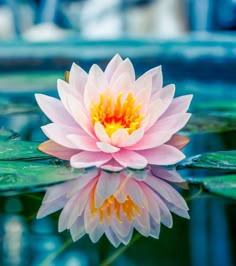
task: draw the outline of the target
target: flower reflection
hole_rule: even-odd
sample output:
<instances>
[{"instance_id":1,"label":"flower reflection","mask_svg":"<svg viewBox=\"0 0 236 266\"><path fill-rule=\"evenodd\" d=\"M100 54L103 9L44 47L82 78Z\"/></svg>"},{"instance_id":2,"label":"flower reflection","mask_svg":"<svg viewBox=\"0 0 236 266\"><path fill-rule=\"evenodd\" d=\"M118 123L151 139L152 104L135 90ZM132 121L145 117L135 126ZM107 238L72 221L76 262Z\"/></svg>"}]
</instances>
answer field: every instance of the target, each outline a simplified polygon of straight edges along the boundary
<instances>
[{"instance_id":1,"label":"flower reflection","mask_svg":"<svg viewBox=\"0 0 236 266\"><path fill-rule=\"evenodd\" d=\"M136 80L132 62L128 59L124 60L117 54L109 63L103 72L98 65L93 65L88 74L76 64L72 65L69 75L68 81L58 80L58 92L61 100L56 99L45 95L37 94L36 99L42 110L53 123L43 126L42 129L49 140L38 147L42 151L62 159L70 160L71 166L77 168L83 168L95 166L107 170L115 171L130 167L134 169L146 168L148 164L163 165L169 165L177 163L185 157L181 150L188 142L188 138L176 134L189 120L190 114L186 113L193 95L180 96L174 99L175 86L171 84L163 88L162 72L160 67L152 68Z\"/></svg>"},{"instance_id":2,"label":"flower reflection","mask_svg":"<svg viewBox=\"0 0 236 266\"><path fill-rule=\"evenodd\" d=\"M187 205L179 193L172 187L170 183L178 184L184 181L174 169L167 169L155 166L154 167L149 166L142 170L137 170L125 169L119 172L109 172L97 168L85 169L82 176L74 180L49 188L46 193L41 207L36 218L42 218L58 210L62 209L59 219L59 232L69 229L73 240L77 240L87 233L93 243L97 242L104 233L112 244L116 247L121 243L128 244L132 236L134 228L144 236L159 237L160 227L161 223L168 227L172 227L172 216L170 211L185 218L189 218Z\"/></svg>"}]
</instances>

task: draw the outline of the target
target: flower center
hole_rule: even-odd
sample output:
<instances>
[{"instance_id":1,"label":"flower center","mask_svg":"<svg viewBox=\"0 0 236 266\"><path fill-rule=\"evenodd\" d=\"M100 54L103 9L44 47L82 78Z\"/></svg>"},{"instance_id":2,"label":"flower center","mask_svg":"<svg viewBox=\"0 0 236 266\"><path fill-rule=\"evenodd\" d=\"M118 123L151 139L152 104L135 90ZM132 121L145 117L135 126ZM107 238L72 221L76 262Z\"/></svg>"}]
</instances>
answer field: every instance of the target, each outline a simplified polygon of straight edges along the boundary
<instances>
[{"instance_id":1,"label":"flower center","mask_svg":"<svg viewBox=\"0 0 236 266\"><path fill-rule=\"evenodd\" d=\"M125 128L130 135L134 131L140 127L140 124L144 116L140 114L141 104L135 104L136 99L134 98L132 93L129 93L123 101L122 100L123 93L119 94L115 100L108 92L103 93L105 94L100 94L100 99L98 104L94 103L91 107L91 113L92 123L94 124L97 122L101 123L104 127L107 134L110 136L117 130L121 128Z\"/></svg>"},{"instance_id":2,"label":"flower center","mask_svg":"<svg viewBox=\"0 0 236 266\"><path fill-rule=\"evenodd\" d=\"M115 197L114 196L110 196L109 198L105 200L100 208L96 208L95 205L94 199L92 200L91 213L94 215L98 213L100 218L100 223L101 223L105 220L109 220L113 211L116 216L116 217L121 224L122 222L121 215L120 213L122 212L129 222L133 219L138 215L139 216L141 215L140 208L137 204L136 205L128 195L126 199L123 203L119 203Z\"/></svg>"}]
</instances>

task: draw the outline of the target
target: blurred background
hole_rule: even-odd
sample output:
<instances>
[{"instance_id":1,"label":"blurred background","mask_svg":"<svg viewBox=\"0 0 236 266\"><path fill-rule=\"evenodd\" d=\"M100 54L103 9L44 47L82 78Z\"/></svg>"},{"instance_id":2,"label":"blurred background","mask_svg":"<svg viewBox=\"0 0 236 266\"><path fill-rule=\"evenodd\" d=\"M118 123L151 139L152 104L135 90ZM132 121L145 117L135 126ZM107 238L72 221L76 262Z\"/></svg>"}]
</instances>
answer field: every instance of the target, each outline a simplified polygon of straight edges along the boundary
<instances>
[{"instance_id":1,"label":"blurred background","mask_svg":"<svg viewBox=\"0 0 236 266\"><path fill-rule=\"evenodd\" d=\"M102 1L96 0L22 0L0 0L0 40L11 40L16 38L25 39L31 41L50 41L61 40L69 38L110 39L125 37L146 37L171 38L178 37L191 32L201 32L232 31L236 29L236 0L106 0Z\"/></svg>"},{"instance_id":2,"label":"blurred background","mask_svg":"<svg viewBox=\"0 0 236 266\"><path fill-rule=\"evenodd\" d=\"M56 89L56 80L64 77L64 71L69 70L72 62L76 62L87 71L93 63L97 63L103 68L116 53L120 53L123 58L128 57L133 61L138 76L149 69L161 64L164 76L164 84L175 83L177 88L175 95L194 94L191 110L193 114L190 125L184 132L192 139L185 152L189 157L204 152L236 149L236 34L236 0L54 0L23 1L17 0L0 0L0 130L9 129L17 133L18 139L41 142L46 139L39 127L49 122L37 107L34 96L36 92L58 97ZM235 211L235 201L204 195L188 202L190 209L191 222L175 217L172 231L162 227L160 240L147 239L143 237L129 248L127 252L121 254L112 265L210 266L236 266ZM34 219L44 193L19 195L11 192L11 194L0 194L0 265L9 266L23 266L40 265L49 255L58 253L69 238L69 234L57 234L57 215L41 220ZM69 266L96 265L117 251L104 239L94 246L86 237L71 246L52 262L44 265ZM200 173L192 170L182 173L189 176L209 175L209 171L204 170ZM197 192L194 189L183 194L187 199Z\"/></svg>"}]
</instances>

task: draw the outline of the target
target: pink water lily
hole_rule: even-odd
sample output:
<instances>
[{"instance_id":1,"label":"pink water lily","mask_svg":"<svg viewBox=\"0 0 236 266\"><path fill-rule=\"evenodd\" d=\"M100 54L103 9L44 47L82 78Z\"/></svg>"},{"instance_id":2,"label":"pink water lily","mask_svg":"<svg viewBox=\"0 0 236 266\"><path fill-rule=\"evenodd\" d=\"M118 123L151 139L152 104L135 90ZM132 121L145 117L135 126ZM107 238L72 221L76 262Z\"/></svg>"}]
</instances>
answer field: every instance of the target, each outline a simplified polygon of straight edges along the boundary
<instances>
[{"instance_id":1,"label":"pink water lily","mask_svg":"<svg viewBox=\"0 0 236 266\"><path fill-rule=\"evenodd\" d=\"M168 182L179 183L184 181L175 170L169 170L158 167L152 168L150 166L142 171L135 171L128 169L113 173L107 172L97 168L85 170L83 175L74 180L49 188L46 193L42 204L38 213L37 218L41 218L62 209L59 219L59 232L69 229L74 242L86 234L88 234L92 242L97 242L104 233L112 244L116 247L121 243L128 244L132 236L134 229L144 236L150 236L155 238L159 238L160 228L161 223L170 228L173 222L170 211L180 216L189 219L188 208L184 200L180 195Z\"/></svg>"},{"instance_id":2,"label":"pink water lily","mask_svg":"<svg viewBox=\"0 0 236 266\"><path fill-rule=\"evenodd\" d=\"M42 110L52 122L41 128L49 140L40 145L39 150L62 159L70 160L71 166L77 168L84 168L94 166L113 171L118 171L128 167L139 169L145 168L148 164L163 165L169 165L177 163L186 156L179 150L188 143L188 138L176 134L189 120L190 114L186 113L193 95L188 95L174 98L175 86L171 85L163 87L161 67L157 67L148 71L136 80L133 65L129 59L122 60L117 54L108 64L104 72L98 65L93 65L87 73L74 63L71 68L68 81L58 80L58 92L61 100L41 94L36 95L37 102Z\"/></svg>"}]
</instances>

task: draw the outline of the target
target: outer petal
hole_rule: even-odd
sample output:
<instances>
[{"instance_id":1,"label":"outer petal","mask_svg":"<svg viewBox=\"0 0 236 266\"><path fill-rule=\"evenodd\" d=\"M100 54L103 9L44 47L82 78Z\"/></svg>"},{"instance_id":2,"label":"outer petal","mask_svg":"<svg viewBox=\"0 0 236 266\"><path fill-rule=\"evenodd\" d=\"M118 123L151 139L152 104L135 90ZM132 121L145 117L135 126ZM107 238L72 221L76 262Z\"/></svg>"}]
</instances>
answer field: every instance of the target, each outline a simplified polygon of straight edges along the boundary
<instances>
[{"instance_id":1,"label":"outer petal","mask_svg":"<svg viewBox=\"0 0 236 266\"><path fill-rule=\"evenodd\" d=\"M78 96L82 97L84 94L85 85L87 81L88 75L82 68L77 65L78 64L73 63L70 72L69 79L69 83L73 88Z\"/></svg>"},{"instance_id":2,"label":"outer petal","mask_svg":"<svg viewBox=\"0 0 236 266\"><path fill-rule=\"evenodd\" d=\"M46 95L40 94L35 94L35 97L38 104L41 109L44 113L52 122L59 123L74 127L78 127L78 125L72 117L67 111L60 100L57 99Z\"/></svg>"},{"instance_id":3,"label":"outer petal","mask_svg":"<svg viewBox=\"0 0 236 266\"><path fill-rule=\"evenodd\" d=\"M128 73L133 83L135 79L135 72L133 66L133 65L130 60L126 58L123 62L120 63L113 75L111 79L110 85L114 84L115 81L120 77L122 73Z\"/></svg>"},{"instance_id":4,"label":"outer petal","mask_svg":"<svg viewBox=\"0 0 236 266\"><path fill-rule=\"evenodd\" d=\"M93 129L92 124L83 106L80 101L75 98L72 94L68 93L68 88L69 84L61 80L58 80L58 91L60 95L62 101L67 110L75 120L81 127L81 128L91 136L94 137L94 133Z\"/></svg>"},{"instance_id":5,"label":"outer petal","mask_svg":"<svg viewBox=\"0 0 236 266\"><path fill-rule=\"evenodd\" d=\"M125 167L130 167L136 169L141 169L146 167L147 163L147 159L141 155L133 151L123 149L118 152L113 154L112 153L113 158L119 162L119 163Z\"/></svg>"},{"instance_id":6,"label":"outer petal","mask_svg":"<svg viewBox=\"0 0 236 266\"><path fill-rule=\"evenodd\" d=\"M110 61L107 66L105 70L105 75L108 81L110 81L114 73L118 67L123 61L119 54L116 54Z\"/></svg>"},{"instance_id":7,"label":"outer petal","mask_svg":"<svg viewBox=\"0 0 236 266\"><path fill-rule=\"evenodd\" d=\"M152 149L139 151L139 154L146 158L149 164L160 165L171 165L176 163L180 161L185 158L185 155L177 149L171 146L163 144L163 145L160 146Z\"/></svg>"},{"instance_id":8,"label":"outer petal","mask_svg":"<svg viewBox=\"0 0 236 266\"><path fill-rule=\"evenodd\" d=\"M158 114L153 116L153 117L149 122L146 129L147 130L152 127L152 126L157 120L166 110L171 103L173 99L175 91L175 85L171 84L170 84L157 92L156 94L152 96L153 100L152 102L150 105L151 109L148 109L148 114L156 114L156 113ZM161 103L157 105L156 104L156 108L158 111L154 112L153 107L155 107L152 103L154 103L156 103L154 102L159 100ZM158 108L158 105L161 105L161 109Z\"/></svg>"},{"instance_id":9,"label":"outer petal","mask_svg":"<svg viewBox=\"0 0 236 266\"><path fill-rule=\"evenodd\" d=\"M65 125L52 123L42 127L41 128L46 136L54 142L62 146L73 149L79 149L66 137L69 135L73 134L84 135L85 132L83 131L79 128L70 127Z\"/></svg>"},{"instance_id":10,"label":"outer petal","mask_svg":"<svg viewBox=\"0 0 236 266\"><path fill-rule=\"evenodd\" d=\"M73 146L77 148L77 149L89 151L96 151L94 152L100 151L96 144L96 141L92 138L89 136L82 136L74 134L71 134L66 136L69 141L75 145Z\"/></svg>"},{"instance_id":11,"label":"outer petal","mask_svg":"<svg viewBox=\"0 0 236 266\"><path fill-rule=\"evenodd\" d=\"M189 143L190 139L184 136L178 135L173 135L171 139L167 142L165 143L168 145L176 147L177 149L181 149L183 148Z\"/></svg>"},{"instance_id":12,"label":"outer petal","mask_svg":"<svg viewBox=\"0 0 236 266\"><path fill-rule=\"evenodd\" d=\"M171 137L172 134L170 132L166 131L157 131L155 132L151 132L149 135L149 132L145 133L143 137L139 142L132 146L128 147L127 148L127 149L136 150L143 150L147 149L154 148L163 144L168 141Z\"/></svg>"},{"instance_id":13,"label":"outer petal","mask_svg":"<svg viewBox=\"0 0 236 266\"><path fill-rule=\"evenodd\" d=\"M105 163L109 161L112 157L110 154L101 152L95 152L83 151L73 156L70 161L72 167L79 168L85 168L93 166L97 166L98 167Z\"/></svg>"},{"instance_id":14,"label":"outer petal","mask_svg":"<svg viewBox=\"0 0 236 266\"><path fill-rule=\"evenodd\" d=\"M174 99L173 100L171 104L169 106L167 110L163 114L161 118L162 118L173 115L179 113L185 113L188 109L192 99L193 95L184 95L186 96L181 96Z\"/></svg>"},{"instance_id":15,"label":"outer petal","mask_svg":"<svg viewBox=\"0 0 236 266\"><path fill-rule=\"evenodd\" d=\"M162 131L166 131L170 133L172 135L179 131L182 127L183 128L188 121L191 116L191 114L187 113L182 113L178 114L174 114L176 115L169 116L157 121L148 131L147 134L151 134L156 133Z\"/></svg>"},{"instance_id":16,"label":"outer petal","mask_svg":"<svg viewBox=\"0 0 236 266\"><path fill-rule=\"evenodd\" d=\"M81 151L77 149L75 149L67 148L56 143L50 140L48 140L39 145L38 148L41 151L45 153L53 156L60 159L65 160L70 160L71 157Z\"/></svg>"}]
</instances>

